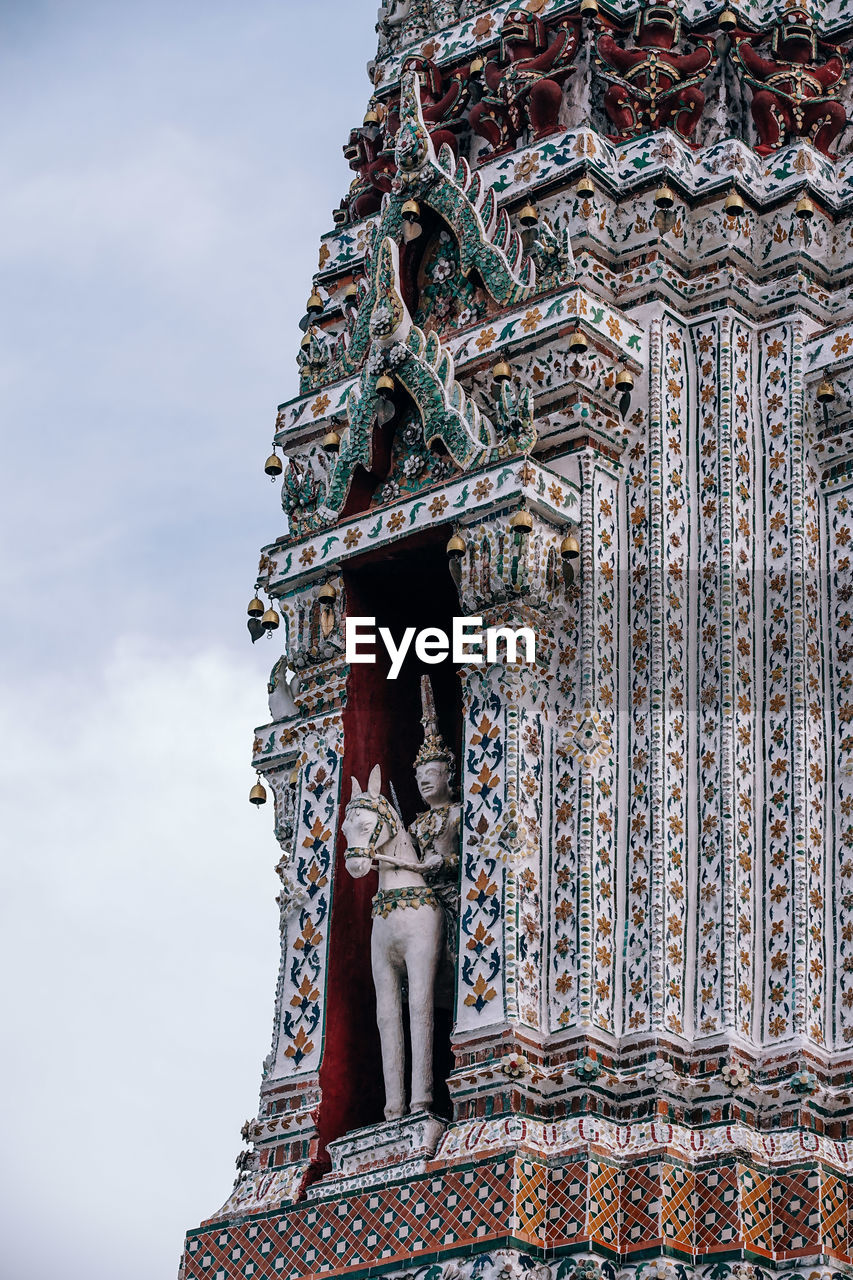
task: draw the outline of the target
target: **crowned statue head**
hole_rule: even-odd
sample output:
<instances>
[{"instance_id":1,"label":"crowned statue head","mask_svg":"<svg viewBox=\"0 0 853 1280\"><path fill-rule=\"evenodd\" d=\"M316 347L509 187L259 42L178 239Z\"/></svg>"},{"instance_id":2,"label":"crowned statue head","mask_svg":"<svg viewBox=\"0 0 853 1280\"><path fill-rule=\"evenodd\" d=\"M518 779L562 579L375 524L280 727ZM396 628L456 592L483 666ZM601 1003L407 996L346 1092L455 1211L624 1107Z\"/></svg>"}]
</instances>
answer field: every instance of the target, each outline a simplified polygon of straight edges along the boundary
<instances>
[{"instance_id":1,"label":"crowned statue head","mask_svg":"<svg viewBox=\"0 0 853 1280\"><path fill-rule=\"evenodd\" d=\"M533 53L541 52L546 47L545 28L544 23L536 16L522 9L510 9L505 16L501 30L500 56L503 63L520 56L529 56Z\"/></svg>"},{"instance_id":2,"label":"crowned statue head","mask_svg":"<svg viewBox=\"0 0 853 1280\"><path fill-rule=\"evenodd\" d=\"M433 692L429 676L424 674L421 679L422 723L424 730L424 741L417 754L414 763L416 781L423 800L431 809L451 804L453 800L452 791L455 763L453 753L445 743L439 731Z\"/></svg>"},{"instance_id":3,"label":"crowned statue head","mask_svg":"<svg viewBox=\"0 0 853 1280\"><path fill-rule=\"evenodd\" d=\"M774 28L772 42L772 52L774 57L800 64L817 61L817 36L813 20L808 10L803 6L797 6L788 10Z\"/></svg>"},{"instance_id":4,"label":"crowned statue head","mask_svg":"<svg viewBox=\"0 0 853 1280\"><path fill-rule=\"evenodd\" d=\"M634 35L636 41L646 47L658 48L664 50L669 50L679 41L681 29L681 13L678 5L668 0L654 0L639 9L635 22Z\"/></svg>"}]
</instances>

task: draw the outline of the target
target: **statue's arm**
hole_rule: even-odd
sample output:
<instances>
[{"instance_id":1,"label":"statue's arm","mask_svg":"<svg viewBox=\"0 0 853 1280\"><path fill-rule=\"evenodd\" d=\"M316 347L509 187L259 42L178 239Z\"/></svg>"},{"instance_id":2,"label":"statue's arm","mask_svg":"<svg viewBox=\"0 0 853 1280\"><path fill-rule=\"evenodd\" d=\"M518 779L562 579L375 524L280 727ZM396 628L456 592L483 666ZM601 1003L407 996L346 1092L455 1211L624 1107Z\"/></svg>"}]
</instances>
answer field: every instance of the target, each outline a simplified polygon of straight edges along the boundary
<instances>
[{"instance_id":1,"label":"statue's arm","mask_svg":"<svg viewBox=\"0 0 853 1280\"><path fill-rule=\"evenodd\" d=\"M483 74L487 85L491 90L495 91L499 89L504 74L504 70L498 62L491 61L486 64Z\"/></svg>"},{"instance_id":2,"label":"statue's arm","mask_svg":"<svg viewBox=\"0 0 853 1280\"><path fill-rule=\"evenodd\" d=\"M757 78L765 79L778 69L778 64L762 57L748 41L741 41L736 48L738 56L748 70Z\"/></svg>"},{"instance_id":3,"label":"statue's arm","mask_svg":"<svg viewBox=\"0 0 853 1280\"><path fill-rule=\"evenodd\" d=\"M577 51L579 42L575 30L570 27L565 27L556 37L548 50L546 50L545 56L548 60L546 69L552 68L556 64L568 63L572 61ZM560 69L564 69L561 64Z\"/></svg>"},{"instance_id":4,"label":"statue's arm","mask_svg":"<svg viewBox=\"0 0 853 1280\"><path fill-rule=\"evenodd\" d=\"M711 54L707 46L701 46L691 53L683 55L673 59L673 63L679 72L684 75L691 75L700 71L707 67L711 61Z\"/></svg>"},{"instance_id":5,"label":"statue's arm","mask_svg":"<svg viewBox=\"0 0 853 1280\"><path fill-rule=\"evenodd\" d=\"M610 35L604 34L599 37L597 46L599 54L610 66L623 73L645 59L646 55L644 51L636 49L623 49Z\"/></svg>"},{"instance_id":6,"label":"statue's arm","mask_svg":"<svg viewBox=\"0 0 853 1280\"><path fill-rule=\"evenodd\" d=\"M844 63L840 57L834 56L827 61L823 66L816 68L815 73L816 77L820 82L824 88L828 88L840 79L844 70Z\"/></svg>"}]
</instances>

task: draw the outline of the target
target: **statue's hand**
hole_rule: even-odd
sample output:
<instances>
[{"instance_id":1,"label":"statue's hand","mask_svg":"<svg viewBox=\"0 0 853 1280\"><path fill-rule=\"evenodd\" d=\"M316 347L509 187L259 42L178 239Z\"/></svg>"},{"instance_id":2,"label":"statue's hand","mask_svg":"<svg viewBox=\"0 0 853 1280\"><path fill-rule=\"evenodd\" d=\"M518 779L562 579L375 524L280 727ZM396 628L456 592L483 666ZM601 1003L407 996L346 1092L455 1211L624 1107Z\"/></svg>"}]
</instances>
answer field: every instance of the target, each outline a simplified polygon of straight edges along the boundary
<instances>
[{"instance_id":1,"label":"statue's hand","mask_svg":"<svg viewBox=\"0 0 853 1280\"><path fill-rule=\"evenodd\" d=\"M444 860L440 854L435 853L424 858L420 865L421 871L429 871L438 870L442 868Z\"/></svg>"}]
</instances>

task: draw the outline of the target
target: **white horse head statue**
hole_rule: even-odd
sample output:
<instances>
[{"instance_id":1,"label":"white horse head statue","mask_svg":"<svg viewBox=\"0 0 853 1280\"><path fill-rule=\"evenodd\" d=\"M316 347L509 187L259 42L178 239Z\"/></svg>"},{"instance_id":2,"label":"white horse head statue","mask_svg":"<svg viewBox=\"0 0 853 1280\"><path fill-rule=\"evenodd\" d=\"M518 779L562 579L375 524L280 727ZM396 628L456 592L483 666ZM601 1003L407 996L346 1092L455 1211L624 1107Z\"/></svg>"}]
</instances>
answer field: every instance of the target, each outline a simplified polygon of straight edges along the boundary
<instances>
[{"instance_id":1,"label":"white horse head statue","mask_svg":"<svg viewBox=\"0 0 853 1280\"><path fill-rule=\"evenodd\" d=\"M352 777L352 794L341 826L347 840L347 870L356 878L363 876L375 865L379 866L381 883L388 864L400 860L411 865L411 871L416 872L417 855L412 841L398 812L382 794L381 766L377 764L371 771L366 790L362 789L356 778Z\"/></svg>"}]
</instances>

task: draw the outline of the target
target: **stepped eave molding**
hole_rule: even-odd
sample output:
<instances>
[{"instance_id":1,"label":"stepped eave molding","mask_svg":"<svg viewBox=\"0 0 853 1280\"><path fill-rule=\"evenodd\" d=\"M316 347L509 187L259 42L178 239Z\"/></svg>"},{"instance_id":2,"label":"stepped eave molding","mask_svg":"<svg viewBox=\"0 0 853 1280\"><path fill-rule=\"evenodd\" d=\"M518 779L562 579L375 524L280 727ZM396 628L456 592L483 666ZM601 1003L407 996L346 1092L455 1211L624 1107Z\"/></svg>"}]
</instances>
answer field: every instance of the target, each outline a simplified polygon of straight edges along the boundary
<instances>
[{"instance_id":1,"label":"stepped eave molding","mask_svg":"<svg viewBox=\"0 0 853 1280\"><path fill-rule=\"evenodd\" d=\"M681 197L698 202L725 196L734 183L747 197L751 206L761 211L773 209L810 191L833 216L848 212L853 205L853 157L843 157L834 163L804 139L797 139L767 157L760 157L741 139L727 138L694 151L667 128L617 145L587 127L567 130L540 143L498 158L474 169L486 189L492 186L503 205L529 197L541 197L552 186L569 184L587 171L604 198L621 201L666 181L675 184ZM344 272L362 272L365 258L381 216L374 215L323 236L317 281L326 285Z\"/></svg>"},{"instance_id":2,"label":"stepped eave molding","mask_svg":"<svg viewBox=\"0 0 853 1280\"><path fill-rule=\"evenodd\" d=\"M579 491L575 482L525 456L510 462L499 462L472 475L461 475L435 492L425 490L407 500L372 509L296 541L285 539L263 549L268 563L269 593L280 596L377 547L388 545L418 530L467 522L490 511L513 510L523 502L556 528L567 527L579 518Z\"/></svg>"},{"instance_id":3,"label":"stepped eave molding","mask_svg":"<svg viewBox=\"0 0 853 1280\"><path fill-rule=\"evenodd\" d=\"M565 289L537 297L501 316L499 325L486 320L476 326L446 336L443 344L454 360L457 374L468 376L494 362L498 351L509 354L538 342L579 321L592 341L612 358L637 372L645 366L647 344L643 329L612 304L607 304L575 282ZM316 438L331 418L344 414L352 390L360 380L354 376L297 396L279 406L275 439L283 447L292 448Z\"/></svg>"}]
</instances>

